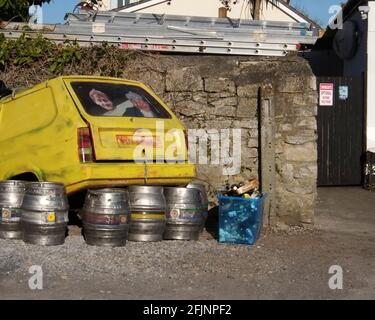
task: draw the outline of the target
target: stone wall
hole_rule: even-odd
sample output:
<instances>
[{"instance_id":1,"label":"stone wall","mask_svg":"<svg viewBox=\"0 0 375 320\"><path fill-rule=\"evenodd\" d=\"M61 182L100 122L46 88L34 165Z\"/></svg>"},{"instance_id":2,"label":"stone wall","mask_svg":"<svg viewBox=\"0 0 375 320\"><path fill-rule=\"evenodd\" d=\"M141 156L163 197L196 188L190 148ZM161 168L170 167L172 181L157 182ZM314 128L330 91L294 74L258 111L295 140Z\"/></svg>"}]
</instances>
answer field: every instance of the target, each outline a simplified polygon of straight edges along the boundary
<instances>
[{"instance_id":1,"label":"stone wall","mask_svg":"<svg viewBox=\"0 0 375 320\"><path fill-rule=\"evenodd\" d=\"M191 129L218 130L232 128L242 128L241 146L241 165L240 172L233 176L223 175L223 167L219 165L198 165L198 177L206 182L209 187L211 202L215 204L216 190L227 182L234 183L253 178L259 178L259 88L265 85L272 86L271 98L275 114L274 122L275 140L276 185L275 212L272 223L279 226L291 225L312 226L316 194L317 163L316 130L317 98L316 81L306 61L295 56L281 58L192 55L163 55L139 53L135 54L115 49L108 49L99 60L91 58L98 65L94 68L84 68L85 60L75 67L65 69L63 74L92 73L94 69L98 75L108 72L112 75L113 68L119 68L119 74L123 74L125 78L143 81L165 100L179 118ZM9 87L30 86L52 77L44 66L42 60L26 68L11 68L11 72L0 72L0 79L4 80ZM219 136L211 135L210 151L215 153ZM234 153L224 154L225 167L231 167L226 158ZM84 57L91 51L82 49ZM106 68L106 60L111 67Z\"/></svg>"},{"instance_id":2,"label":"stone wall","mask_svg":"<svg viewBox=\"0 0 375 320\"><path fill-rule=\"evenodd\" d=\"M240 173L233 176L223 175L222 166L208 165L198 165L198 177L208 182L211 199L214 205L216 190L227 182L233 183L252 178L258 178L259 132L258 118L259 88L264 85L271 85L273 89L271 94L275 115L274 123L275 127L276 197L276 219L272 219L277 226L296 225L311 227L313 222L316 193L317 165L317 137L316 133L317 97L316 81L306 61L298 57L274 58L215 56L174 56L145 56L139 65L130 67L124 72L127 78L143 81L151 87L161 96L188 128L195 129L201 128L206 130L213 129L242 128L242 164Z\"/></svg>"}]
</instances>

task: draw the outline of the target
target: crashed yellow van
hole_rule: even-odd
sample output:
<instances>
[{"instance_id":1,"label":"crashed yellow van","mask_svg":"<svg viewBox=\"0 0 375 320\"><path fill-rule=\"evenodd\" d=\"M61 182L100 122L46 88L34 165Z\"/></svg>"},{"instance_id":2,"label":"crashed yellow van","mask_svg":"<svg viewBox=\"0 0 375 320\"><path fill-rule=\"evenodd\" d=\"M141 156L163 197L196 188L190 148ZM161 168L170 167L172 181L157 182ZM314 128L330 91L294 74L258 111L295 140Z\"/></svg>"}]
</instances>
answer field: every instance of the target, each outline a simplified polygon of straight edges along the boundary
<instances>
[{"instance_id":1,"label":"crashed yellow van","mask_svg":"<svg viewBox=\"0 0 375 320\"><path fill-rule=\"evenodd\" d=\"M90 187L123 186L135 184L162 185L181 185L189 183L195 176L195 165L188 163L186 131L183 125L157 95L142 83L114 78L78 76L56 78L21 92L16 92L0 99L0 180L12 179L61 182L65 184L68 194Z\"/></svg>"}]
</instances>

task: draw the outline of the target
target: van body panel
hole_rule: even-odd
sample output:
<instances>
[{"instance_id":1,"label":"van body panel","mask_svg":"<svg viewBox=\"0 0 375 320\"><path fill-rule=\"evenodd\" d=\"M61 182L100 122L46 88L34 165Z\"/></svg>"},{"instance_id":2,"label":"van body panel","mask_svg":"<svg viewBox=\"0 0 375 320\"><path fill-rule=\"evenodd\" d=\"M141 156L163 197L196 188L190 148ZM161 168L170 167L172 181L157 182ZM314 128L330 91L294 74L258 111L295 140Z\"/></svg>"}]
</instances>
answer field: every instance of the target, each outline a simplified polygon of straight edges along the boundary
<instances>
[{"instance_id":1,"label":"van body panel","mask_svg":"<svg viewBox=\"0 0 375 320\"><path fill-rule=\"evenodd\" d=\"M112 160L117 161L121 160L132 161L135 159L143 160L145 157L149 160L154 160L158 157L167 160L172 160L177 159L186 161L188 156L184 136L178 133L183 132L184 128L182 124L165 104L149 88L142 84L131 81L120 81L91 79L82 81L82 79L76 78L63 79L64 80L71 95L83 118L89 123L93 139L95 156L97 160ZM102 84L124 86L128 88L135 88L151 96L167 113L169 117L161 119L156 118L109 116L94 116L88 113L80 98L71 84L84 83L92 83L93 88ZM148 152L142 153L142 146L152 146L152 152ZM175 145L176 152L173 152L173 145ZM172 152L164 152L169 149Z\"/></svg>"},{"instance_id":2,"label":"van body panel","mask_svg":"<svg viewBox=\"0 0 375 320\"><path fill-rule=\"evenodd\" d=\"M165 133L172 129L184 130L183 125L166 105L146 86L137 82L112 78L77 76L59 77L0 100L0 179L5 180L24 173L32 173L41 181L63 182L66 186L69 194L84 188L103 186L123 186L131 184L177 185L189 183L196 175L195 165L188 163L186 154L184 160L173 164L152 162L157 154L162 154L171 144L170 140L163 146L155 142L151 162L134 162L133 153L139 142L131 140L135 131L140 128L148 130L154 138L160 134L165 140ZM164 132L156 131L156 119L120 117L96 117L88 115L69 84L76 81L89 82L98 82L131 85L146 91L170 114L170 118L161 120L164 126ZM78 154L78 143L77 136L78 128L90 128L95 158L93 162L81 163ZM178 142L186 148L185 140Z\"/></svg>"},{"instance_id":3,"label":"van body panel","mask_svg":"<svg viewBox=\"0 0 375 320\"><path fill-rule=\"evenodd\" d=\"M83 188L107 186L142 185L181 185L188 184L196 174L196 169L194 165L190 164L147 164L147 166L140 164L118 164L114 165L109 163L107 164L90 164L86 166L80 177L76 182L66 185L68 193L73 193Z\"/></svg>"}]
</instances>

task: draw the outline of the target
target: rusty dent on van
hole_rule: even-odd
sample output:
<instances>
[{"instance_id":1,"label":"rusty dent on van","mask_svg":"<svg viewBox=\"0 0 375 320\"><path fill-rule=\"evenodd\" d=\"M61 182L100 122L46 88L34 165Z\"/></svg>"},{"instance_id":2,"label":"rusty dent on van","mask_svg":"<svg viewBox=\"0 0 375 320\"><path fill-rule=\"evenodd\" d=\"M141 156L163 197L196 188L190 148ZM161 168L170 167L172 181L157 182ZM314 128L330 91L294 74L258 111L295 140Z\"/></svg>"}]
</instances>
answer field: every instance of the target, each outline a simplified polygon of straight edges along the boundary
<instances>
[{"instance_id":1,"label":"rusty dent on van","mask_svg":"<svg viewBox=\"0 0 375 320\"><path fill-rule=\"evenodd\" d=\"M165 132L176 129L186 133L186 129L172 112L154 92L142 83L114 78L80 76L58 77L34 87L0 99L0 180L12 179L63 182L69 194L89 187L120 186L136 184L163 185L181 185L189 183L196 175L195 166L187 161L188 155L182 160L170 162L167 154L164 162L152 160L140 162L134 160L134 149L138 146L133 134L138 130L144 129L151 133L153 137L157 136L156 123L162 121ZM155 157L157 147L167 149L172 142L163 136L164 144L153 143ZM139 110L134 102L138 98L146 102L151 108ZM183 148L187 149L187 142L183 137Z\"/></svg>"}]
</instances>

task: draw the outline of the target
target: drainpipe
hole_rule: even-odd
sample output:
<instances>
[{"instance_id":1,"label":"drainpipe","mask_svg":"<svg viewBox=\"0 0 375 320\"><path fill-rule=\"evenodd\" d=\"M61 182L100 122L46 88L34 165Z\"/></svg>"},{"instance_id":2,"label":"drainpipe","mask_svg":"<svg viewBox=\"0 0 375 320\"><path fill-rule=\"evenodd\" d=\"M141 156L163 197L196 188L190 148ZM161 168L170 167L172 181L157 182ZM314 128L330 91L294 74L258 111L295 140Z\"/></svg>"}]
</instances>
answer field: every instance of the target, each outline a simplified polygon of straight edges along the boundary
<instances>
[{"instance_id":1,"label":"drainpipe","mask_svg":"<svg viewBox=\"0 0 375 320\"><path fill-rule=\"evenodd\" d=\"M220 7L219 9L218 16L220 18L227 18L227 15L228 9L224 7Z\"/></svg>"}]
</instances>

